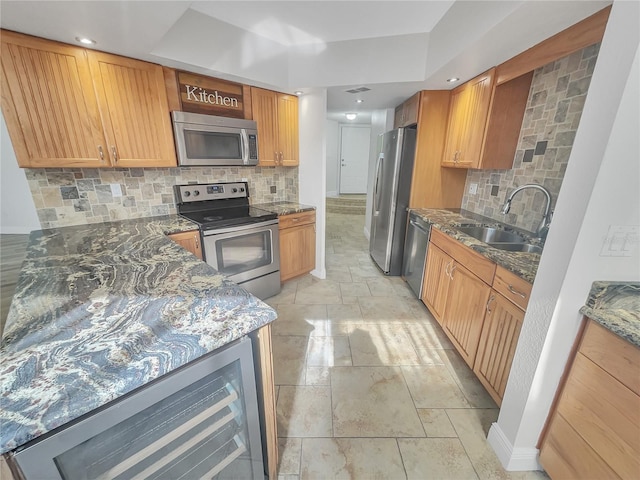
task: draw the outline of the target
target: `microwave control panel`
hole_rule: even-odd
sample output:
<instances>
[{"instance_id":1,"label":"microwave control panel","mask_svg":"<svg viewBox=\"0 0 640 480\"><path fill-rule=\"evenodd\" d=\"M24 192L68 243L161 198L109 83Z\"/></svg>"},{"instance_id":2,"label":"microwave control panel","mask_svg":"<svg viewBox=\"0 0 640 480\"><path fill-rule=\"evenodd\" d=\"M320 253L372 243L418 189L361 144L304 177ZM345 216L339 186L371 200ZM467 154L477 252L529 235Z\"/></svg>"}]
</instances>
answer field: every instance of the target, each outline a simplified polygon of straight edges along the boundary
<instances>
[{"instance_id":1,"label":"microwave control panel","mask_svg":"<svg viewBox=\"0 0 640 480\"><path fill-rule=\"evenodd\" d=\"M257 135L253 134L249 134L248 136L249 148L249 158L252 159L258 159L257 143Z\"/></svg>"},{"instance_id":2,"label":"microwave control panel","mask_svg":"<svg viewBox=\"0 0 640 480\"><path fill-rule=\"evenodd\" d=\"M236 198L248 198L248 184L244 182L236 182L233 183L199 184L177 185L175 187L176 199L178 203L184 203L197 202L211 200L229 199Z\"/></svg>"}]
</instances>

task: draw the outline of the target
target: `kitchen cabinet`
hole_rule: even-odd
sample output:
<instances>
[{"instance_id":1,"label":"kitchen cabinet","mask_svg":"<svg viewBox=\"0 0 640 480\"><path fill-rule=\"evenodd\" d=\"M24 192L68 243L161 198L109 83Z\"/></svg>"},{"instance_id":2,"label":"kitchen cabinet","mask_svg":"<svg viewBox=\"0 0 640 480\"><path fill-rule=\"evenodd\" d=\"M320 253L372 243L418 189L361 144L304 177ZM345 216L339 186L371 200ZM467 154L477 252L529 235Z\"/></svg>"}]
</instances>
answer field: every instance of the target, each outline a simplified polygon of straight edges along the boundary
<instances>
[{"instance_id":1,"label":"kitchen cabinet","mask_svg":"<svg viewBox=\"0 0 640 480\"><path fill-rule=\"evenodd\" d=\"M560 389L541 442L540 462L551 478L613 478L636 479L640 471L640 380L638 373L640 367L640 348L621 338L592 320L586 320L586 325L575 352L567 367L564 383Z\"/></svg>"},{"instance_id":2,"label":"kitchen cabinet","mask_svg":"<svg viewBox=\"0 0 640 480\"><path fill-rule=\"evenodd\" d=\"M402 104L396 107L394 118L394 128L407 127L405 126L415 125L418 121L418 115L420 104L420 91L411 97Z\"/></svg>"},{"instance_id":3,"label":"kitchen cabinet","mask_svg":"<svg viewBox=\"0 0 640 480\"><path fill-rule=\"evenodd\" d=\"M454 260L433 244L429 244L427 259L425 270L422 295L422 300L430 309L435 318L442 326L443 320L444 310L447 298L449 283L449 270L453 265Z\"/></svg>"},{"instance_id":4,"label":"kitchen cabinet","mask_svg":"<svg viewBox=\"0 0 640 480\"><path fill-rule=\"evenodd\" d=\"M7 31L2 31L2 108L19 166L24 167L162 167L177 165L162 68L157 65Z\"/></svg>"},{"instance_id":5,"label":"kitchen cabinet","mask_svg":"<svg viewBox=\"0 0 640 480\"><path fill-rule=\"evenodd\" d=\"M251 100L253 115L253 120L257 122L259 151L259 166L297 166L299 162L298 106L298 100L295 96L263 89L251 87Z\"/></svg>"},{"instance_id":6,"label":"kitchen cabinet","mask_svg":"<svg viewBox=\"0 0 640 480\"><path fill-rule=\"evenodd\" d=\"M203 257L199 230L191 230L189 231L176 233L168 235L170 239L181 246L201 260L203 259Z\"/></svg>"},{"instance_id":7,"label":"kitchen cabinet","mask_svg":"<svg viewBox=\"0 0 640 480\"><path fill-rule=\"evenodd\" d=\"M315 211L306 211L287 215L279 216L280 258L280 271L281 281L285 281L312 271L315 267L316 245Z\"/></svg>"}]
</instances>

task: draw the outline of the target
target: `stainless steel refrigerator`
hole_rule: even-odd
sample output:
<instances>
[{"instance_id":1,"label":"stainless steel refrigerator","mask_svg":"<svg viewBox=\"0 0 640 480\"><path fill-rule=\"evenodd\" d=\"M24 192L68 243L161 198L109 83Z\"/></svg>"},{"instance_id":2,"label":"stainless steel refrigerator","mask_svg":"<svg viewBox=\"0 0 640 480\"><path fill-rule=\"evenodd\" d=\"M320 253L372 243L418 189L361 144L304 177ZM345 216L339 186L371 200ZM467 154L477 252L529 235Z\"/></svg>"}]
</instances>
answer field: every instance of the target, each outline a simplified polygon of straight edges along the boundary
<instances>
[{"instance_id":1,"label":"stainless steel refrigerator","mask_svg":"<svg viewBox=\"0 0 640 480\"><path fill-rule=\"evenodd\" d=\"M382 141L378 155L373 193L371 226L370 235L370 255L384 273L388 275L396 276L401 274L407 217L407 213L413 168L416 138L416 129L400 128L381 134Z\"/></svg>"}]
</instances>

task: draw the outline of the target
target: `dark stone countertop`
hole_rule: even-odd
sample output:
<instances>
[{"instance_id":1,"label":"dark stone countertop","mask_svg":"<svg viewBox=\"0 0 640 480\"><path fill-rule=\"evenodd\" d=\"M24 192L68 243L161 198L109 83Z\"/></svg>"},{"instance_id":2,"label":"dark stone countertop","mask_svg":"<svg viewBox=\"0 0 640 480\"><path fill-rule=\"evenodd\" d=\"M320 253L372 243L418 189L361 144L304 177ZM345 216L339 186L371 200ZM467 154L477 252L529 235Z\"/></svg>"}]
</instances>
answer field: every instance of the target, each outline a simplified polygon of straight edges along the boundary
<instances>
[{"instance_id":1,"label":"dark stone countertop","mask_svg":"<svg viewBox=\"0 0 640 480\"><path fill-rule=\"evenodd\" d=\"M594 282L585 305L580 309L580 313L597 322L619 336L640 347L640 282Z\"/></svg>"},{"instance_id":2,"label":"dark stone countertop","mask_svg":"<svg viewBox=\"0 0 640 480\"><path fill-rule=\"evenodd\" d=\"M294 202L279 201L277 202L266 203L251 205L253 206L270 212L275 213L280 216L285 215L307 211L311 211L316 209L315 207Z\"/></svg>"},{"instance_id":3,"label":"dark stone countertop","mask_svg":"<svg viewBox=\"0 0 640 480\"><path fill-rule=\"evenodd\" d=\"M242 337L275 319L277 314L272 308L231 282L168 238L166 234L195 229L194 224L176 215L78 226L32 232L0 347L0 453L12 450L224 345Z\"/></svg>"},{"instance_id":4,"label":"dark stone countertop","mask_svg":"<svg viewBox=\"0 0 640 480\"><path fill-rule=\"evenodd\" d=\"M455 228L464 225L494 226L500 225L507 231L514 231L530 239L530 243L536 243L540 245L539 241L533 238L531 232L525 232L516 228L507 226L489 218L459 209L415 209L414 211L423 219L434 227L438 229L486 257L507 270L517 275L530 283L534 282L541 255L534 253L513 252L497 249L462 232Z\"/></svg>"}]
</instances>

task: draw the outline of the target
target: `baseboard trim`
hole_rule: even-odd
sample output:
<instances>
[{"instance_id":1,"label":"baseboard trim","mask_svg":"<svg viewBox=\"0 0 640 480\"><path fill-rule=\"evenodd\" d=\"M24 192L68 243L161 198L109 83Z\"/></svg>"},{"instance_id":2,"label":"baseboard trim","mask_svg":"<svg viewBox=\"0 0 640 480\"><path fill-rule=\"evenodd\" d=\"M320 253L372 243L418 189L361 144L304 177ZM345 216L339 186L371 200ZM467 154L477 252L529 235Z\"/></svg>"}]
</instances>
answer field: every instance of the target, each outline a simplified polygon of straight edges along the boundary
<instances>
[{"instance_id":1,"label":"baseboard trim","mask_svg":"<svg viewBox=\"0 0 640 480\"><path fill-rule=\"evenodd\" d=\"M368 230L365 225L364 230L364 235L367 240L370 240L370 234L369 230Z\"/></svg>"},{"instance_id":2,"label":"baseboard trim","mask_svg":"<svg viewBox=\"0 0 640 480\"><path fill-rule=\"evenodd\" d=\"M328 197L339 197L339 195L337 191L327 191L325 196Z\"/></svg>"},{"instance_id":3,"label":"baseboard trim","mask_svg":"<svg viewBox=\"0 0 640 480\"><path fill-rule=\"evenodd\" d=\"M315 269L311 271L310 274L320 279L326 279L326 269Z\"/></svg>"},{"instance_id":4,"label":"baseboard trim","mask_svg":"<svg viewBox=\"0 0 640 480\"><path fill-rule=\"evenodd\" d=\"M508 471L524 471L543 470L538 461L539 451L537 448L514 448L511 443L497 423L493 423L488 433L487 441L493 449L504 468Z\"/></svg>"}]
</instances>

